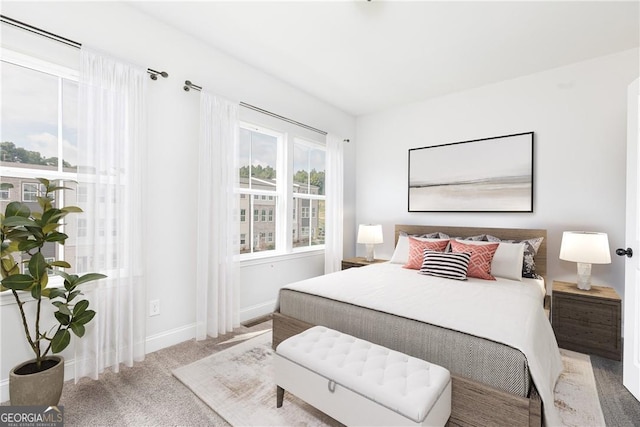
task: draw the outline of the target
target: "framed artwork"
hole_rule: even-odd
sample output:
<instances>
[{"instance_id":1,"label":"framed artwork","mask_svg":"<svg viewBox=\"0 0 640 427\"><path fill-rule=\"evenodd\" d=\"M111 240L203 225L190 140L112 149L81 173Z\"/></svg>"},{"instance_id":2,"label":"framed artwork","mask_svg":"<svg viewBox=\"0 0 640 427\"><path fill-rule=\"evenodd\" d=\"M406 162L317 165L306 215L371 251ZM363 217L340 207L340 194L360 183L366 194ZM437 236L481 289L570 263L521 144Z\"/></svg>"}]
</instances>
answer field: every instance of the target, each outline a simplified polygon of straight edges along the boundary
<instances>
[{"instance_id":1,"label":"framed artwork","mask_svg":"<svg viewBox=\"0 0 640 427\"><path fill-rule=\"evenodd\" d=\"M408 212L533 212L534 132L524 133L410 149L408 155Z\"/></svg>"}]
</instances>

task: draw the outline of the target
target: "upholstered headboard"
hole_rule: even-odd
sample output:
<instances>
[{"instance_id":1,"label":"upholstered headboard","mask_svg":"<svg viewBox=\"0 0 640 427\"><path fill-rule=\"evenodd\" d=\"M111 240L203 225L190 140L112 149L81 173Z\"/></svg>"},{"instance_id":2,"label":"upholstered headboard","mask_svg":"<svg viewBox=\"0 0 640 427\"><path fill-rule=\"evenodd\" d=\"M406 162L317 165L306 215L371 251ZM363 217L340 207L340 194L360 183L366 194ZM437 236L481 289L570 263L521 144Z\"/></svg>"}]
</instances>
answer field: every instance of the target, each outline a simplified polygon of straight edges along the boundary
<instances>
[{"instance_id":1,"label":"upholstered headboard","mask_svg":"<svg viewBox=\"0 0 640 427\"><path fill-rule=\"evenodd\" d=\"M437 232L441 232L453 237L468 237L483 234L488 234L504 240L521 240L542 237L544 238L538 251L534 258L536 267L536 272L546 278L547 266L547 229L541 229L491 228L473 227L441 226L420 225L395 225L395 242L397 245L398 237L402 231L410 235L419 235Z\"/></svg>"}]
</instances>

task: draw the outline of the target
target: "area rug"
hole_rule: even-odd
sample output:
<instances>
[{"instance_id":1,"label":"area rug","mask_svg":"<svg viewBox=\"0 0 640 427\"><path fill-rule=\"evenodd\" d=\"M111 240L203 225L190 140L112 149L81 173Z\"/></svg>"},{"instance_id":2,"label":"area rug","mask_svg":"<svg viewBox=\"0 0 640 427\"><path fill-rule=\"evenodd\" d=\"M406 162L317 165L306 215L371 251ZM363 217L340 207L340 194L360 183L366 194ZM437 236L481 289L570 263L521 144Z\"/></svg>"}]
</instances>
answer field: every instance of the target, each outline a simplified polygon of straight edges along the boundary
<instances>
[{"instance_id":1,"label":"area rug","mask_svg":"<svg viewBox=\"0 0 640 427\"><path fill-rule=\"evenodd\" d=\"M283 408L276 408L276 389L272 364L271 332L265 333L193 363L174 370L173 375L186 385L189 389L234 427L247 426L294 426L298 427L315 426L341 426L341 424L290 394L286 394ZM605 426L599 402L590 360L586 355L562 350L562 356L565 369L556 387L556 406L560 412L563 423L567 426Z\"/></svg>"},{"instance_id":2,"label":"area rug","mask_svg":"<svg viewBox=\"0 0 640 427\"><path fill-rule=\"evenodd\" d=\"M555 390L555 406L558 408L563 425L575 427L600 426L606 426L601 408L590 358L588 355L567 350L561 349L564 370L556 384Z\"/></svg>"}]
</instances>

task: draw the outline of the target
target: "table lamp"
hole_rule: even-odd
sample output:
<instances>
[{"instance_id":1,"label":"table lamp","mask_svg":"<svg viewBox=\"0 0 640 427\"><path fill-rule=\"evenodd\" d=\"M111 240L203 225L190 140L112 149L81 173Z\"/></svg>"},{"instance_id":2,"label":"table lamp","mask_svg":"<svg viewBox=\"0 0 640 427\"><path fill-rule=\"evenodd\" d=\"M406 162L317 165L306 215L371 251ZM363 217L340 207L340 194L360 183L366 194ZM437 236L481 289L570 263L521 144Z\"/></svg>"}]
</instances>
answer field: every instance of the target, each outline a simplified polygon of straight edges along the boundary
<instances>
[{"instance_id":1,"label":"table lamp","mask_svg":"<svg viewBox=\"0 0 640 427\"><path fill-rule=\"evenodd\" d=\"M606 264L611 263L610 252L607 233L603 233L580 231L567 231L563 233L559 259L577 263L577 288L588 291L591 287L591 264Z\"/></svg>"},{"instance_id":2,"label":"table lamp","mask_svg":"<svg viewBox=\"0 0 640 427\"><path fill-rule=\"evenodd\" d=\"M357 239L357 243L365 244L366 248L366 258L365 258L367 262L374 262L374 245L377 244L383 243L382 225L366 225L360 224L359 227Z\"/></svg>"}]
</instances>

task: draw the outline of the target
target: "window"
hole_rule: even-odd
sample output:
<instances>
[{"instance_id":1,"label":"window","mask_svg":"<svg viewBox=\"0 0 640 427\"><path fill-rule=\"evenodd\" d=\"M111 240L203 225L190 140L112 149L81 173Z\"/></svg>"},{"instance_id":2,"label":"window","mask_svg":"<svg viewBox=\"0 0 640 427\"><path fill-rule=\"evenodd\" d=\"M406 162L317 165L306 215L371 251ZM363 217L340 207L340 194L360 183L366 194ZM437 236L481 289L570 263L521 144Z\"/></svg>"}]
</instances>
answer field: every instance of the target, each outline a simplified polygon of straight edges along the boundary
<instances>
[{"instance_id":1,"label":"window","mask_svg":"<svg viewBox=\"0 0 640 427\"><path fill-rule=\"evenodd\" d=\"M309 206L301 206L301 218L309 218Z\"/></svg>"},{"instance_id":2,"label":"window","mask_svg":"<svg viewBox=\"0 0 640 427\"><path fill-rule=\"evenodd\" d=\"M241 222L245 222L246 220L246 209L241 209L240 212L240 220ZM243 198L242 196L246 196L241 194L241 198Z\"/></svg>"},{"instance_id":3,"label":"window","mask_svg":"<svg viewBox=\"0 0 640 427\"><path fill-rule=\"evenodd\" d=\"M292 200L294 208L294 218L293 227L299 230L293 242L293 248L324 245L325 211L325 185L326 151L325 147L318 144L300 139L295 139L293 147L293 167ZM300 213L300 218L296 221L295 214L296 208Z\"/></svg>"},{"instance_id":4,"label":"window","mask_svg":"<svg viewBox=\"0 0 640 427\"><path fill-rule=\"evenodd\" d=\"M86 237L87 235L87 220L84 218L78 218L77 221L77 226L76 233L77 237Z\"/></svg>"},{"instance_id":5,"label":"window","mask_svg":"<svg viewBox=\"0 0 640 427\"><path fill-rule=\"evenodd\" d=\"M263 257L271 251L275 254L282 254L307 248L320 248L324 245L325 199L324 181L326 152L324 144L310 139L304 139L294 136L295 132L280 132L242 122L239 141L239 201L241 213L245 210L252 213L251 218L241 219L240 234L253 236L250 242L240 244L240 253L244 256L260 253ZM281 175L281 171L285 171L288 176Z\"/></svg>"},{"instance_id":6,"label":"window","mask_svg":"<svg viewBox=\"0 0 640 427\"><path fill-rule=\"evenodd\" d=\"M253 213L251 218L241 224L240 234L253 235L252 245L241 245L240 254L248 254L275 250L275 241L268 242L266 238L267 233L277 236L276 225L277 216L274 211L267 216L268 206L278 205L281 184L278 179L278 162L281 154L282 134L264 129L242 127L240 131L239 146L239 193L254 197L239 198L240 210L244 209Z\"/></svg>"},{"instance_id":7,"label":"window","mask_svg":"<svg viewBox=\"0 0 640 427\"><path fill-rule=\"evenodd\" d=\"M33 210L38 211L37 197L42 194L42 187L36 178L45 178L51 180L61 180L58 184L71 189L58 192L56 196L56 206L76 205L77 135L77 99L78 95L77 72L66 68L7 50L2 48L2 65L0 72L2 95L0 142L0 182L12 184L14 188L2 190L0 194L0 208L3 212L7 204L14 201L24 202ZM62 225L58 230L70 236L64 246L51 243L44 246L43 254L47 260L60 259L73 260L76 252L78 229L81 225L72 220ZM68 274L82 271L77 263L70 262L75 268L67 269ZM18 262L28 260L18 258Z\"/></svg>"},{"instance_id":8,"label":"window","mask_svg":"<svg viewBox=\"0 0 640 427\"><path fill-rule=\"evenodd\" d=\"M40 185L36 182L37 183L22 183L22 202L37 202L37 197L42 194L42 190Z\"/></svg>"}]
</instances>

